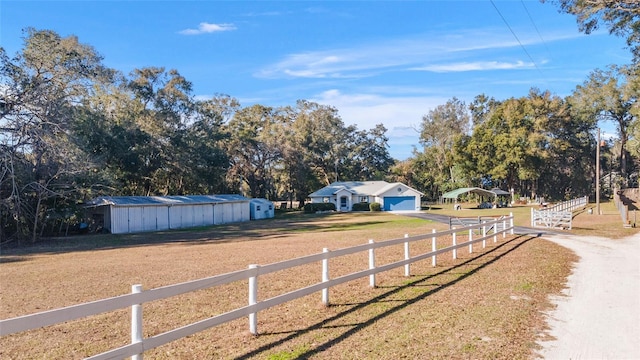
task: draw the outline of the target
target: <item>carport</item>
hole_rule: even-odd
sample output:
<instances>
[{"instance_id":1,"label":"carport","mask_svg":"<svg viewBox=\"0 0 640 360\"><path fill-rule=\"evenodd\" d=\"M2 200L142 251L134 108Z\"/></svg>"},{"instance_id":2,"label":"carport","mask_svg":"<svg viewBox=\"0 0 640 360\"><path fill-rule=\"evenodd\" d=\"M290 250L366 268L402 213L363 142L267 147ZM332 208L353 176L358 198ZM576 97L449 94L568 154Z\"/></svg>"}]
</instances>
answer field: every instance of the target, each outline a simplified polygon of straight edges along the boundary
<instances>
[{"instance_id":1,"label":"carport","mask_svg":"<svg viewBox=\"0 0 640 360\"><path fill-rule=\"evenodd\" d=\"M441 196L441 199L443 203L448 199L453 202L457 202L458 198L463 195L468 194L475 194L481 197L481 198L486 196L492 198L496 198L497 194L491 191L480 188L474 187L468 187L464 188L460 188L446 193Z\"/></svg>"}]
</instances>

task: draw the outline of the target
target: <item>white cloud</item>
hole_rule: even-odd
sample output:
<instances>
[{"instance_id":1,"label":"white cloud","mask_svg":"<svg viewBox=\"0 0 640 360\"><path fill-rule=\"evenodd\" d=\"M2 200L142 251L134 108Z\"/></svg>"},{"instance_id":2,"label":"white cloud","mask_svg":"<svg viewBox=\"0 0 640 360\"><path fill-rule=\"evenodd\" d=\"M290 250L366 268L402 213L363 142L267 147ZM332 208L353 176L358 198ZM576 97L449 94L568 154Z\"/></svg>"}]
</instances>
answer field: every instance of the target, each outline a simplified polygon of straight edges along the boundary
<instances>
[{"instance_id":1,"label":"white cloud","mask_svg":"<svg viewBox=\"0 0 640 360\"><path fill-rule=\"evenodd\" d=\"M522 37L519 44L509 32L499 29L460 31L456 33L433 33L407 38L398 38L372 43L362 43L349 48L340 48L301 52L286 55L279 61L265 67L254 76L265 78L360 78L373 76L384 72L412 70L425 70L443 72L478 71L508 69L535 69L533 62L524 62L519 60L523 55L521 49L522 45L536 45L542 42L539 36ZM576 36L564 34L545 34L545 43L567 39ZM505 60L497 61L498 57Z\"/></svg>"},{"instance_id":2,"label":"white cloud","mask_svg":"<svg viewBox=\"0 0 640 360\"><path fill-rule=\"evenodd\" d=\"M370 129L381 122L388 130L395 128L417 128L424 114L438 105L445 103L448 99L438 96L385 96L377 94L360 93L344 94L340 90L330 89L309 100L319 103L332 106L339 110L339 114L346 124L355 124L360 129Z\"/></svg>"},{"instance_id":3,"label":"white cloud","mask_svg":"<svg viewBox=\"0 0 640 360\"><path fill-rule=\"evenodd\" d=\"M441 73L448 72L484 71L489 70L502 70L525 69L532 69L536 67L535 63L522 61L510 62L486 61L478 61L474 62L460 62L445 64L435 64L412 68L409 70L424 71L428 71Z\"/></svg>"},{"instance_id":4,"label":"white cloud","mask_svg":"<svg viewBox=\"0 0 640 360\"><path fill-rule=\"evenodd\" d=\"M187 29L179 31L180 34L187 35L196 35L216 32L229 31L236 30L236 27L232 24L225 23L221 24L214 24L205 22L201 22L197 29Z\"/></svg>"}]
</instances>

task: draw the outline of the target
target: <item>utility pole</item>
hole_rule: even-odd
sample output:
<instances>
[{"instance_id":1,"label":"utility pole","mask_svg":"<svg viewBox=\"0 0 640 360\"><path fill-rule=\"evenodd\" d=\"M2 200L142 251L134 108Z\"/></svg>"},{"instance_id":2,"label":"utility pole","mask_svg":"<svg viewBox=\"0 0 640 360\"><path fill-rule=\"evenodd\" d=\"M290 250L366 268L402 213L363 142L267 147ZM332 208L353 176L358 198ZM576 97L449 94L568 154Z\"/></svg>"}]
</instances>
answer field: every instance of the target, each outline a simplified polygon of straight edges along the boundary
<instances>
[{"instance_id":1,"label":"utility pole","mask_svg":"<svg viewBox=\"0 0 640 360\"><path fill-rule=\"evenodd\" d=\"M598 128L597 138L596 151L596 195L595 193L596 201L596 214L601 215L600 208L600 152L600 129Z\"/></svg>"}]
</instances>

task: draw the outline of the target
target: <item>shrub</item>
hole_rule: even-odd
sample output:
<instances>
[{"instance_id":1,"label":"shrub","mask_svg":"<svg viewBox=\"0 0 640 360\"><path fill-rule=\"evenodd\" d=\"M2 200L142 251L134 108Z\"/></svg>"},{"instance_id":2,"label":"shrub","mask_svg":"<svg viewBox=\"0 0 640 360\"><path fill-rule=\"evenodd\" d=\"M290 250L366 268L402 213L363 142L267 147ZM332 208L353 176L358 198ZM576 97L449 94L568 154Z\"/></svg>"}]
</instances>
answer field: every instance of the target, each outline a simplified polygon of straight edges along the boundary
<instances>
[{"instance_id":1,"label":"shrub","mask_svg":"<svg viewBox=\"0 0 640 360\"><path fill-rule=\"evenodd\" d=\"M333 211L337 210L335 204L331 203L308 203L304 205L304 213L315 213L319 211Z\"/></svg>"},{"instance_id":2,"label":"shrub","mask_svg":"<svg viewBox=\"0 0 640 360\"><path fill-rule=\"evenodd\" d=\"M368 203L355 203L354 205L353 203L352 211L370 211L370 204Z\"/></svg>"},{"instance_id":3,"label":"shrub","mask_svg":"<svg viewBox=\"0 0 640 360\"><path fill-rule=\"evenodd\" d=\"M381 211L381 204L377 202L372 202L374 203L370 203L369 206L370 211Z\"/></svg>"}]
</instances>

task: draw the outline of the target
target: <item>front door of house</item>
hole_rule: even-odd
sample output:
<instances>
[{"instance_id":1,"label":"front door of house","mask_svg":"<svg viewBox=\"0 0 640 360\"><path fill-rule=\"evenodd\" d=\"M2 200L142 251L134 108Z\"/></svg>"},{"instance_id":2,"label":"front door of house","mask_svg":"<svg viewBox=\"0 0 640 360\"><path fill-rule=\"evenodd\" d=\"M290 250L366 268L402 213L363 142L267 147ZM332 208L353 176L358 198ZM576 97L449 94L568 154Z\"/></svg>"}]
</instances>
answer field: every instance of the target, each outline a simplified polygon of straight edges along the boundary
<instances>
[{"instance_id":1,"label":"front door of house","mask_svg":"<svg viewBox=\"0 0 640 360\"><path fill-rule=\"evenodd\" d=\"M347 211L349 210L348 205L348 197L346 196L342 196L340 199L340 211Z\"/></svg>"}]
</instances>

